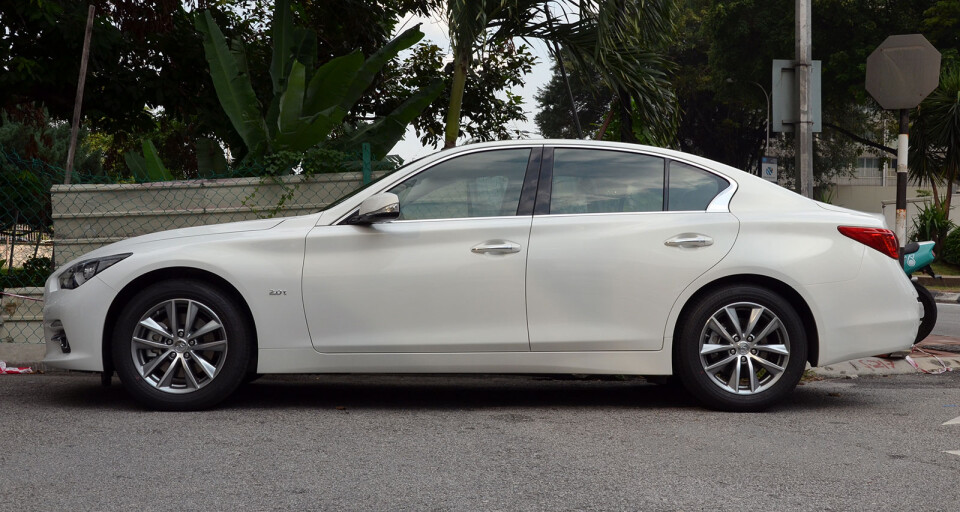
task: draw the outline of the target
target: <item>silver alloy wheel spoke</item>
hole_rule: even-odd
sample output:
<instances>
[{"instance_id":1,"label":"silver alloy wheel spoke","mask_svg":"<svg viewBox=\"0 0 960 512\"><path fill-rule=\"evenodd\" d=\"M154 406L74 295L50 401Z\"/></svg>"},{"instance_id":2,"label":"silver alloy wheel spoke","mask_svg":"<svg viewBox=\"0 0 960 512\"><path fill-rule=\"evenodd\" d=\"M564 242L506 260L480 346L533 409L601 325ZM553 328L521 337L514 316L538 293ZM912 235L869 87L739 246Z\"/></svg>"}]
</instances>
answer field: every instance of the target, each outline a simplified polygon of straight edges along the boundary
<instances>
[{"instance_id":1,"label":"silver alloy wheel spoke","mask_svg":"<svg viewBox=\"0 0 960 512\"><path fill-rule=\"evenodd\" d=\"M197 310L194 301L188 301L186 316L185 320L184 327L185 334L189 334L195 321Z\"/></svg>"},{"instance_id":2,"label":"silver alloy wheel spoke","mask_svg":"<svg viewBox=\"0 0 960 512\"><path fill-rule=\"evenodd\" d=\"M708 318L700 337L699 355L702 369L715 385L727 392L742 395L749 395L762 392L775 384L784 372L790 357L790 341L786 328L773 311L759 304L748 302L734 302L719 308Z\"/></svg>"},{"instance_id":3,"label":"silver alloy wheel spoke","mask_svg":"<svg viewBox=\"0 0 960 512\"><path fill-rule=\"evenodd\" d=\"M166 330L164 327L159 324L152 318L147 318L141 320L140 325L148 330L160 335L166 338L171 338L175 335Z\"/></svg>"},{"instance_id":4,"label":"silver alloy wheel spoke","mask_svg":"<svg viewBox=\"0 0 960 512\"><path fill-rule=\"evenodd\" d=\"M206 323L206 324L196 331L189 334L186 338L188 340L194 339L221 328L221 326L218 322L211 320L211 321Z\"/></svg>"},{"instance_id":5,"label":"silver alloy wheel spoke","mask_svg":"<svg viewBox=\"0 0 960 512\"><path fill-rule=\"evenodd\" d=\"M160 350L166 350L170 348L164 343L149 340L135 337L132 340L136 343L149 347Z\"/></svg>"},{"instance_id":6,"label":"silver alloy wheel spoke","mask_svg":"<svg viewBox=\"0 0 960 512\"><path fill-rule=\"evenodd\" d=\"M735 355L732 355L720 361L709 366L704 368L708 373L715 374L729 364L734 361L739 359L739 357Z\"/></svg>"},{"instance_id":7,"label":"silver alloy wheel spoke","mask_svg":"<svg viewBox=\"0 0 960 512\"><path fill-rule=\"evenodd\" d=\"M734 346L729 344L725 345L713 344L705 344L701 348L701 355L706 355L721 352L725 352L731 350Z\"/></svg>"},{"instance_id":8,"label":"silver alloy wheel spoke","mask_svg":"<svg viewBox=\"0 0 960 512\"><path fill-rule=\"evenodd\" d=\"M215 351L222 351L226 349L227 344L226 340L220 340L207 343L198 344L192 347L192 352L201 351L206 351L210 350Z\"/></svg>"},{"instance_id":9,"label":"silver alloy wheel spoke","mask_svg":"<svg viewBox=\"0 0 960 512\"><path fill-rule=\"evenodd\" d=\"M190 367L189 361L181 357L181 361L188 385L190 387L194 389L199 389L200 385L196 379Z\"/></svg>"},{"instance_id":10,"label":"silver alloy wheel spoke","mask_svg":"<svg viewBox=\"0 0 960 512\"><path fill-rule=\"evenodd\" d=\"M731 344L736 343L733 338L722 325L717 320L714 315L709 321L710 323L709 327L713 329L714 331Z\"/></svg>"},{"instance_id":11,"label":"silver alloy wheel spoke","mask_svg":"<svg viewBox=\"0 0 960 512\"><path fill-rule=\"evenodd\" d=\"M743 331L741 328L739 319L737 315L737 312L730 307L724 308L738 338L743 339L744 335Z\"/></svg>"},{"instance_id":12,"label":"silver alloy wheel spoke","mask_svg":"<svg viewBox=\"0 0 960 512\"><path fill-rule=\"evenodd\" d=\"M141 372L142 375L148 375L152 373L159 365L169 358L169 355L173 353L173 350L169 350L158 356L153 359L148 363L142 367Z\"/></svg>"},{"instance_id":13,"label":"silver alloy wheel spoke","mask_svg":"<svg viewBox=\"0 0 960 512\"><path fill-rule=\"evenodd\" d=\"M215 375L216 371L216 367L208 362L202 357L193 352L191 352L193 358L202 369L207 376L212 379Z\"/></svg>"},{"instance_id":14,"label":"silver alloy wheel spoke","mask_svg":"<svg viewBox=\"0 0 960 512\"><path fill-rule=\"evenodd\" d=\"M779 319L775 318L771 320L761 333L756 336L756 341L759 342L767 337L772 332L780 327Z\"/></svg>"},{"instance_id":15,"label":"silver alloy wheel spoke","mask_svg":"<svg viewBox=\"0 0 960 512\"><path fill-rule=\"evenodd\" d=\"M176 372L180 358L178 354L173 360L158 382L158 387L169 387Z\"/></svg>"},{"instance_id":16,"label":"silver alloy wheel spoke","mask_svg":"<svg viewBox=\"0 0 960 512\"><path fill-rule=\"evenodd\" d=\"M784 355L789 355L789 351L785 345L756 345L755 349L759 351L770 352L777 354Z\"/></svg>"},{"instance_id":17,"label":"silver alloy wheel spoke","mask_svg":"<svg viewBox=\"0 0 960 512\"><path fill-rule=\"evenodd\" d=\"M765 368L772 373L777 374L784 372L784 368L773 363L765 359L758 357L754 355L751 355L751 359L754 360Z\"/></svg>"},{"instance_id":18,"label":"silver alloy wheel spoke","mask_svg":"<svg viewBox=\"0 0 960 512\"><path fill-rule=\"evenodd\" d=\"M134 329L131 339L131 356L138 372L145 382L159 391L174 394L191 393L203 388L215 379L225 364L229 346L226 329L219 317L210 307L194 299L176 298L160 303L146 310Z\"/></svg>"},{"instance_id":19,"label":"silver alloy wheel spoke","mask_svg":"<svg viewBox=\"0 0 960 512\"><path fill-rule=\"evenodd\" d=\"M752 309L751 309L747 327L744 332L745 336L749 336L753 334L753 331L756 327L762 315L765 308L757 307Z\"/></svg>"}]
</instances>

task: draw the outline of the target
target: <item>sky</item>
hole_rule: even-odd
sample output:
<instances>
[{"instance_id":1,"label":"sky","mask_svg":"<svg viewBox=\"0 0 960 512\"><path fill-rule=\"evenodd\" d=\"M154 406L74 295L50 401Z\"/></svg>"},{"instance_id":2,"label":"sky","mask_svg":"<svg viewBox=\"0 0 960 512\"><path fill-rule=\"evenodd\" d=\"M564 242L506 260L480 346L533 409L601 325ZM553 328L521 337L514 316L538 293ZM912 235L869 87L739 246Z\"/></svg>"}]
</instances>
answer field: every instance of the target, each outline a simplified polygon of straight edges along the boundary
<instances>
[{"instance_id":1,"label":"sky","mask_svg":"<svg viewBox=\"0 0 960 512\"><path fill-rule=\"evenodd\" d=\"M533 120L537 106L534 97L538 87L543 87L549 80L551 76L549 53L545 44L539 41L532 41L526 44L531 47L532 52L537 58L537 62L530 73L524 76L524 87L510 91L523 97L527 121L514 123L510 128L528 132L530 138L542 138ZM425 35L423 42L429 42L447 50L448 60L452 60L446 23L436 14L431 18L424 18L416 16L408 16L397 27L395 35L419 22L421 30ZM412 128L409 128L404 139L396 145L391 153L401 156L406 162L432 153L440 148L424 147L416 136ZM469 90L464 93L469 94Z\"/></svg>"}]
</instances>

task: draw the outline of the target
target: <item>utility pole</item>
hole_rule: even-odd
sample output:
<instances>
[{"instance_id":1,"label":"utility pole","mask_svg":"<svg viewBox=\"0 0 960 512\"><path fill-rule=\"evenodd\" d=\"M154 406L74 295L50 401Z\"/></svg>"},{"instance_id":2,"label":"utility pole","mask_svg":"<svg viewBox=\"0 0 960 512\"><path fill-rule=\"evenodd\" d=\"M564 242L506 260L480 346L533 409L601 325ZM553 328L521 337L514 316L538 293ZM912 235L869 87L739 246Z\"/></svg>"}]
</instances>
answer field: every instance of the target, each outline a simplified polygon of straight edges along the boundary
<instances>
[{"instance_id":1,"label":"utility pole","mask_svg":"<svg viewBox=\"0 0 960 512\"><path fill-rule=\"evenodd\" d=\"M799 95L796 131L796 166L798 173L799 194L809 198L813 198L813 121L811 117L811 102L812 46L811 25L812 11L811 4L812 0L796 0L796 23L795 34L796 44L795 73Z\"/></svg>"},{"instance_id":2,"label":"utility pole","mask_svg":"<svg viewBox=\"0 0 960 512\"><path fill-rule=\"evenodd\" d=\"M66 165L65 170L64 184L69 185L71 181L78 133L87 66L88 62L89 50L95 11L95 6L90 5L88 9L88 17L86 25L84 42L82 52L81 61L75 105Z\"/></svg>"}]
</instances>

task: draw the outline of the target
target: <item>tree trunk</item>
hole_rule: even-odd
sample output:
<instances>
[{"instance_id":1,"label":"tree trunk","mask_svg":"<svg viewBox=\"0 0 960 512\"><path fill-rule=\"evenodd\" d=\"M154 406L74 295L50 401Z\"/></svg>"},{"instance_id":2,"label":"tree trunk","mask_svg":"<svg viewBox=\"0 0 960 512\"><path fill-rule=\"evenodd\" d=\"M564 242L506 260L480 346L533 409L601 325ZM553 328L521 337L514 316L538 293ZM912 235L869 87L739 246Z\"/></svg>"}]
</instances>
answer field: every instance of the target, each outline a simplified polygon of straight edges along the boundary
<instances>
[{"instance_id":1,"label":"tree trunk","mask_svg":"<svg viewBox=\"0 0 960 512\"><path fill-rule=\"evenodd\" d=\"M468 53L465 55L455 55L454 62L454 74L451 87L450 100L446 120L444 149L455 147L460 130L460 120L461 110L467 72L470 62L471 55Z\"/></svg>"},{"instance_id":2,"label":"tree trunk","mask_svg":"<svg viewBox=\"0 0 960 512\"><path fill-rule=\"evenodd\" d=\"M597 136L595 140L602 141L606 131L608 129L609 125L612 120L614 113L614 107L611 108L606 115L603 123L599 130Z\"/></svg>"},{"instance_id":3,"label":"tree trunk","mask_svg":"<svg viewBox=\"0 0 960 512\"><path fill-rule=\"evenodd\" d=\"M620 138L621 142L632 143L637 143L637 140L633 133L632 114L632 106L630 94L625 89L619 89L618 91L620 110Z\"/></svg>"}]
</instances>

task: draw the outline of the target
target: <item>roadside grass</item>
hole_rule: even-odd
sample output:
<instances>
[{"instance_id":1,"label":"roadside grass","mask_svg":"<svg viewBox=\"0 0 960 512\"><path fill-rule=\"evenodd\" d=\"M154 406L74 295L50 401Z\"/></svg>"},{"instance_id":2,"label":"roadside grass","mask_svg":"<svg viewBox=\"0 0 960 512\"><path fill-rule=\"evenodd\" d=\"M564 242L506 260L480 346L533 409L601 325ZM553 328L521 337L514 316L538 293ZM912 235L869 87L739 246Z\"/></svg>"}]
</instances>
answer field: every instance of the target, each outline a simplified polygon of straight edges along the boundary
<instances>
[{"instance_id":1,"label":"roadside grass","mask_svg":"<svg viewBox=\"0 0 960 512\"><path fill-rule=\"evenodd\" d=\"M931 265L934 271L937 275L960 276L960 267L941 261L937 261Z\"/></svg>"}]
</instances>

